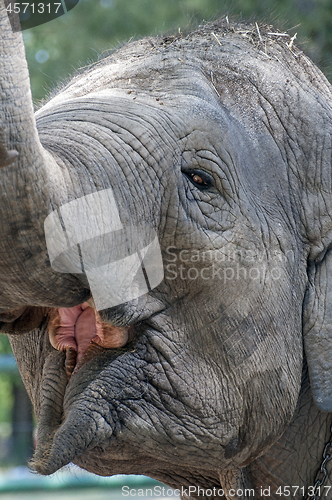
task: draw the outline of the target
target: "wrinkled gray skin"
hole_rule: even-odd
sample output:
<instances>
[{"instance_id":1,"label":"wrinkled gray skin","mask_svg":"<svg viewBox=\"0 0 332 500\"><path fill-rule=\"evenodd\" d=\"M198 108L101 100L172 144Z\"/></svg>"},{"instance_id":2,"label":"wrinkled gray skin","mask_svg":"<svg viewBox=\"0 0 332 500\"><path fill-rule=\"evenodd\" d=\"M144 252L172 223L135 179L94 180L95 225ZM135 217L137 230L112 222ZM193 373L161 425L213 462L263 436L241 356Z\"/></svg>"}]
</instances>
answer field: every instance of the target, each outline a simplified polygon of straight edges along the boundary
<instances>
[{"instance_id":1,"label":"wrinkled gray skin","mask_svg":"<svg viewBox=\"0 0 332 500\"><path fill-rule=\"evenodd\" d=\"M1 217L0 272L1 329L5 332L27 334L10 336L16 359L39 420L38 443L32 466L41 474L50 474L71 461L99 475L129 473L149 475L173 487L195 485L205 488L254 488L259 499L261 486L271 488L271 498L282 498L275 493L278 486L310 486L319 465L331 422L331 414L320 411L313 401L303 348L303 330L309 337L324 320L317 296L324 305L328 287L327 251L331 242L331 88L324 77L305 56L261 27L261 43L254 26L235 26L235 31L221 22L176 39L150 38L131 43L77 76L36 113L36 126L30 94L28 74L20 34L12 34L1 2L1 135L0 206ZM67 382L64 370L64 355L50 346L47 332L48 308L71 307L90 298L85 276L58 273L51 268L47 254L43 223L49 212L69 201L112 186L121 216L133 221L143 220L157 231L163 255L165 278L159 286L139 299L101 312L103 319L115 325L133 325L136 337L122 349L108 349L85 363ZM194 184L189 176L200 171L210 176L206 190ZM202 259L202 251L215 250L216 260Z\"/></svg>"}]
</instances>

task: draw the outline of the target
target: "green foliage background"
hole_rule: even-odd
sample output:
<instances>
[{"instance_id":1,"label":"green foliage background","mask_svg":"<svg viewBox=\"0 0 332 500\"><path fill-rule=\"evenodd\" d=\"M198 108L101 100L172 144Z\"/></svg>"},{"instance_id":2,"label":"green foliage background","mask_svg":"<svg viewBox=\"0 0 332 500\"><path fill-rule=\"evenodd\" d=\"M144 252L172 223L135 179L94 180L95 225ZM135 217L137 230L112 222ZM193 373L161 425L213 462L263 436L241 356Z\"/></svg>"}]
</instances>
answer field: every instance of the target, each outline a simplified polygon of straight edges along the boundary
<instances>
[{"instance_id":1,"label":"green foliage background","mask_svg":"<svg viewBox=\"0 0 332 500\"><path fill-rule=\"evenodd\" d=\"M83 66L96 59L103 51L115 48L132 37L137 38L147 35L154 35L194 26L203 21L213 20L222 15L226 15L271 23L284 30L289 30L292 35L297 32L299 41L308 55L318 64L328 77L332 75L332 0L326 0L108 0L80 0L78 5L65 15L41 26L25 31L24 36L34 99L41 99L47 92L55 87L58 81L66 77L75 69Z\"/></svg>"},{"instance_id":2,"label":"green foliage background","mask_svg":"<svg viewBox=\"0 0 332 500\"><path fill-rule=\"evenodd\" d=\"M15 380L13 380L13 376L10 374L4 374L2 373L0 377L0 402L1 400L0 409L0 423L5 422L11 422L11 411L13 404L13 399L12 388L13 382L17 382L18 376L15 376ZM0 335L0 353L5 354L11 354L11 349L7 335ZM0 427L0 439L2 434L2 430Z\"/></svg>"}]
</instances>

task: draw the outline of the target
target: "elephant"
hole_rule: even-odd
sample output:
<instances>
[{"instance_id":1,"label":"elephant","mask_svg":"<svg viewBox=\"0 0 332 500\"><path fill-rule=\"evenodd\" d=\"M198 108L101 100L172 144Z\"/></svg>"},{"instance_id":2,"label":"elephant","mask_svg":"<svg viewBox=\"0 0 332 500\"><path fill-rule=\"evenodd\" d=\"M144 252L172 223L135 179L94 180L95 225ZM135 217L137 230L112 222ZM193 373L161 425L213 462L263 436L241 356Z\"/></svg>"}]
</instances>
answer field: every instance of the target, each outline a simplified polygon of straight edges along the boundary
<instances>
[{"instance_id":1,"label":"elephant","mask_svg":"<svg viewBox=\"0 0 332 500\"><path fill-rule=\"evenodd\" d=\"M313 493L317 470L330 459L332 411L331 369L332 279L331 87L324 75L294 44L294 38L267 25L232 22L226 17L173 36L148 37L129 43L78 73L58 89L34 112L21 33L13 32L1 0L1 64L0 207L2 223L0 245L0 331L8 335L38 422L37 445L30 465L38 474L49 475L71 462L97 475L134 474L148 475L179 491L181 498L300 498ZM321 498L332 498L329 472L321 480Z\"/></svg>"}]
</instances>

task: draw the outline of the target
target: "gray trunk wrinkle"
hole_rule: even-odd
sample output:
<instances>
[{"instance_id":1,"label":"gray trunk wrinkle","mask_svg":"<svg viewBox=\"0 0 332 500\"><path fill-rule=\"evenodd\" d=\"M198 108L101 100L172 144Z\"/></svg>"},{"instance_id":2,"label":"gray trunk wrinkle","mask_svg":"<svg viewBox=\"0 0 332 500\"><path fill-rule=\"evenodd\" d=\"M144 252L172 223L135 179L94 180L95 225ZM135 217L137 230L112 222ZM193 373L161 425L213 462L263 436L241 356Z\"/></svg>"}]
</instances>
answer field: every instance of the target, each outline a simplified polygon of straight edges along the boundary
<instances>
[{"instance_id":1,"label":"gray trunk wrinkle","mask_svg":"<svg viewBox=\"0 0 332 500\"><path fill-rule=\"evenodd\" d=\"M41 398L41 406L40 410L38 431L37 438L37 445L32 464L37 463L44 460L44 456L48 453L48 444L57 429L61 424L63 409L63 398L67 383L67 379L64 367L64 355L54 351L47 358L43 368L43 378Z\"/></svg>"}]
</instances>

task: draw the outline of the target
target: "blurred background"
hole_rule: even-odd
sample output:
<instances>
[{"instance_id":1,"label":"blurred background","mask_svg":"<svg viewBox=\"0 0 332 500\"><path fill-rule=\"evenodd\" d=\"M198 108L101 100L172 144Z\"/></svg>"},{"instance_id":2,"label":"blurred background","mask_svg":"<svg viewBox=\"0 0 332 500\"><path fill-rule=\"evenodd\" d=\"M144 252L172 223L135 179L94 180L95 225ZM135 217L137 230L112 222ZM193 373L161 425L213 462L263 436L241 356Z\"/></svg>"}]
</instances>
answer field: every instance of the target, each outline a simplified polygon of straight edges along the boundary
<instances>
[{"instance_id":1,"label":"blurred background","mask_svg":"<svg viewBox=\"0 0 332 500\"><path fill-rule=\"evenodd\" d=\"M239 18L270 23L285 31L295 27L290 33L297 34L297 38L304 50L321 68L327 76L332 76L332 0L166 0L80 0L77 6L65 15L48 23L23 32L31 78L34 100L40 99L62 79L67 78L74 70L96 60L105 51L116 48L133 37L134 39L147 35L156 35L196 26L203 21L213 20L223 15L233 16Z\"/></svg>"},{"instance_id":2,"label":"blurred background","mask_svg":"<svg viewBox=\"0 0 332 500\"><path fill-rule=\"evenodd\" d=\"M106 51L113 50L132 38L136 39L148 35L169 34L180 29L184 31L205 21L211 21L225 15L240 20L260 21L271 24L284 31L288 31L292 36L297 32L297 42L322 70L332 80L332 0L140 0L80 0L77 6L65 15L46 24L24 31L23 33L31 79L33 97L36 104L73 72L103 56ZM11 354L9 343L5 336L0 336L0 470L5 471L25 465L32 454L35 424L31 408ZM0 493L5 491L0 483Z\"/></svg>"}]
</instances>

